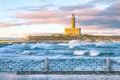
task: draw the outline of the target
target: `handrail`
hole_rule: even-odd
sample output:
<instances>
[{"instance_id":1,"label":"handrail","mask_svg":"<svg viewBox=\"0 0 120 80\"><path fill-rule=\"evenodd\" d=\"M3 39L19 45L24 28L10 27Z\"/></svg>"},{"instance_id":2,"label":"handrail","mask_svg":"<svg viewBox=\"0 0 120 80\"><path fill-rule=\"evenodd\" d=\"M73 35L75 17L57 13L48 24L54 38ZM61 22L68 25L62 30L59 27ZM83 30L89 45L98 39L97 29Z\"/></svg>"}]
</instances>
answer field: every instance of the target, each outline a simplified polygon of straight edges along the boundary
<instances>
[{"instance_id":1,"label":"handrail","mask_svg":"<svg viewBox=\"0 0 120 80\"><path fill-rule=\"evenodd\" d=\"M52 59L46 58L42 60L0 60L0 72L11 71L38 71L45 72L60 71L60 72L64 71L62 72L67 71L120 71L120 62L118 62L112 59L108 58L106 59L92 58L84 59L86 58L72 59Z\"/></svg>"}]
</instances>

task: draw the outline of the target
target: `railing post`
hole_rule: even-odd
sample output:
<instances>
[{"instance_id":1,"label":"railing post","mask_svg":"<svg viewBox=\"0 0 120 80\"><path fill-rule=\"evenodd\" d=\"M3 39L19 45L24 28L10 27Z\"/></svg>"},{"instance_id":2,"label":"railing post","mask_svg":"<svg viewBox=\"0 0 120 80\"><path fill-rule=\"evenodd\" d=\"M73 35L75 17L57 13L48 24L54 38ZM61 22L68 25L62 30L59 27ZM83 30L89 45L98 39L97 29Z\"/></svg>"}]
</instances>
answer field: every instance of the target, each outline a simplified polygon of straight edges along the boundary
<instances>
[{"instance_id":1,"label":"railing post","mask_svg":"<svg viewBox=\"0 0 120 80\"><path fill-rule=\"evenodd\" d=\"M45 68L45 72L49 72L49 60L47 56L45 59L45 66L44 64Z\"/></svg>"},{"instance_id":2,"label":"railing post","mask_svg":"<svg viewBox=\"0 0 120 80\"><path fill-rule=\"evenodd\" d=\"M111 71L111 60L112 59L108 58L106 60L106 71Z\"/></svg>"}]
</instances>

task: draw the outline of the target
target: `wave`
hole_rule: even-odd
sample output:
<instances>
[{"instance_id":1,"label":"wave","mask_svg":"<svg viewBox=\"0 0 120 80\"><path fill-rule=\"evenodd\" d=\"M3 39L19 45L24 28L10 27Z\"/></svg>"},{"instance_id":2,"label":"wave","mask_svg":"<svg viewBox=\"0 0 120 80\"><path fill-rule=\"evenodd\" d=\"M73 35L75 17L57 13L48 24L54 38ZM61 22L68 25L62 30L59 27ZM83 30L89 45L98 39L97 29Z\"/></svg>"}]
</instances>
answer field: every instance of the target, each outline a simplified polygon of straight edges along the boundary
<instances>
[{"instance_id":1,"label":"wave","mask_svg":"<svg viewBox=\"0 0 120 80\"><path fill-rule=\"evenodd\" d=\"M108 51L104 51L92 50L75 50L73 54L79 56L102 56L100 57L105 56L115 56L115 53Z\"/></svg>"},{"instance_id":2,"label":"wave","mask_svg":"<svg viewBox=\"0 0 120 80\"><path fill-rule=\"evenodd\" d=\"M119 62L120 64L120 59L111 59L115 62Z\"/></svg>"},{"instance_id":3,"label":"wave","mask_svg":"<svg viewBox=\"0 0 120 80\"><path fill-rule=\"evenodd\" d=\"M23 43L21 44L13 44L9 46L6 46L6 48L9 48L19 50L23 50L30 49L30 45L27 43Z\"/></svg>"},{"instance_id":4,"label":"wave","mask_svg":"<svg viewBox=\"0 0 120 80\"><path fill-rule=\"evenodd\" d=\"M73 48L79 46L80 44L81 43L77 40L72 40L68 42L69 48Z\"/></svg>"},{"instance_id":5,"label":"wave","mask_svg":"<svg viewBox=\"0 0 120 80\"><path fill-rule=\"evenodd\" d=\"M76 57L72 55L84 56L82 55L89 56L108 56L106 57L111 56L120 56L120 43L118 42L106 42L90 43L86 43L80 42L77 40L72 40L67 43L26 43L18 44L14 43L9 45L2 46L1 44L0 50L0 54L6 53L4 54L10 53L14 55L15 55L19 54L18 55L25 54L29 56L35 55L36 56L46 56L44 55L51 56L57 55L60 56L58 55L67 56L69 57L70 56ZM13 53L18 53L16 54ZM25 55L21 55L23 56Z\"/></svg>"},{"instance_id":6,"label":"wave","mask_svg":"<svg viewBox=\"0 0 120 80\"><path fill-rule=\"evenodd\" d=\"M76 55L81 56L86 54L88 52L86 51L80 50L76 50L76 52L75 50L73 54Z\"/></svg>"},{"instance_id":7,"label":"wave","mask_svg":"<svg viewBox=\"0 0 120 80\"><path fill-rule=\"evenodd\" d=\"M22 54L28 54L26 55L30 54L33 54L35 52L32 51L24 50Z\"/></svg>"},{"instance_id":8,"label":"wave","mask_svg":"<svg viewBox=\"0 0 120 80\"><path fill-rule=\"evenodd\" d=\"M36 50L37 47L39 51L40 50L44 50L42 49L46 50L47 49L51 49L51 47L52 49L51 44L43 43L24 43L20 44L12 43L14 44L3 46L4 47L0 47L0 53L15 53L22 54L20 53L25 54L30 54L34 53L29 50Z\"/></svg>"},{"instance_id":9,"label":"wave","mask_svg":"<svg viewBox=\"0 0 120 80\"><path fill-rule=\"evenodd\" d=\"M101 53L98 51L94 50L90 50L89 53L90 56L97 56Z\"/></svg>"},{"instance_id":10,"label":"wave","mask_svg":"<svg viewBox=\"0 0 120 80\"><path fill-rule=\"evenodd\" d=\"M0 48L0 53L12 53L16 51L16 50L9 48L5 48L7 47L3 48Z\"/></svg>"},{"instance_id":11,"label":"wave","mask_svg":"<svg viewBox=\"0 0 120 80\"><path fill-rule=\"evenodd\" d=\"M68 46L68 43L58 43L59 46Z\"/></svg>"},{"instance_id":12,"label":"wave","mask_svg":"<svg viewBox=\"0 0 120 80\"><path fill-rule=\"evenodd\" d=\"M52 48L52 44L48 43L35 43L37 44L33 44L29 45L31 46L31 49L48 49Z\"/></svg>"},{"instance_id":13,"label":"wave","mask_svg":"<svg viewBox=\"0 0 120 80\"><path fill-rule=\"evenodd\" d=\"M29 50L37 48L41 48L46 49L47 48L51 48L51 45L53 44L43 43L24 43L20 44L11 44L13 45L4 46L4 48L14 49L19 50Z\"/></svg>"},{"instance_id":14,"label":"wave","mask_svg":"<svg viewBox=\"0 0 120 80\"><path fill-rule=\"evenodd\" d=\"M98 42L97 44L96 42L96 47L97 47L110 48L111 47L112 48L116 48L120 46L120 43L118 42Z\"/></svg>"},{"instance_id":15,"label":"wave","mask_svg":"<svg viewBox=\"0 0 120 80\"><path fill-rule=\"evenodd\" d=\"M91 51L85 50L75 50L73 54L79 56L86 56L84 55L89 56L99 56L100 54L100 52L95 50L89 50Z\"/></svg>"}]
</instances>

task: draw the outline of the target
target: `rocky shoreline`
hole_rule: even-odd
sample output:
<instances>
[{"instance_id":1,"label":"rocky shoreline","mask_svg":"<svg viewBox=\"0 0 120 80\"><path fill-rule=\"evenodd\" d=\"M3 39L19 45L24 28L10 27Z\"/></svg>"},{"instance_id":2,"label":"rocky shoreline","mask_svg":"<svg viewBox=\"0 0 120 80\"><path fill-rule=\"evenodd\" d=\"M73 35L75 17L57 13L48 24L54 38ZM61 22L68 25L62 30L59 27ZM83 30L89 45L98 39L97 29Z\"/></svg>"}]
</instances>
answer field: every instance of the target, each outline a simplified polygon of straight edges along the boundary
<instances>
[{"instance_id":1,"label":"rocky shoreline","mask_svg":"<svg viewBox=\"0 0 120 80\"><path fill-rule=\"evenodd\" d=\"M120 36L101 36L87 35L81 35L79 36L29 36L23 39L22 42L69 42L71 40L77 40L81 42L116 42L114 41L119 42L120 42Z\"/></svg>"},{"instance_id":2,"label":"rocky shoreline","mask_svg":"<svg viewBox=\"0 0 120 80\"><path fill-rule=\"evenodd\" d=\"M72 40L78 40L80 42L120 42L120 36L101 36L87 35L82 35L78 36L29 36L24 38L20 40L0 40L0 43L20 43L29 42L33 43L40 42L49 42L54 43L52 42L59 43L66 43Z\"/></svg>"}]
</instances>

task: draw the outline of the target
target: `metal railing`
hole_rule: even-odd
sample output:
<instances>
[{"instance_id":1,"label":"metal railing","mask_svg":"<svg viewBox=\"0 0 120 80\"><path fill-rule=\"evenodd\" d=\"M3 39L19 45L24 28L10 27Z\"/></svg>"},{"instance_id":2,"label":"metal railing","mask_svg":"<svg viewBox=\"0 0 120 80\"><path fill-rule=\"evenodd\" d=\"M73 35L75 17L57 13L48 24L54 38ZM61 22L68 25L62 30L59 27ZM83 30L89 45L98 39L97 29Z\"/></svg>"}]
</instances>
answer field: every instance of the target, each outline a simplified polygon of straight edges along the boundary
<instances>
[{"instance_id":1,"label":"metal railing","mask_svg":"<svg viewBox=\"0 0 120 80\"><path fill-rule=\"evenodd\" d=\"M101 59L95 58L97 59L92 58L84 59L85 58L75 59L50 59L46 58L43 60L0 60L0 70L1 72L10 71L39 71L44 72L59 71L120 71L120 63L117 59L113 59L115 60L109 58L105 59Z\"/></svg>"}]
</instances>

